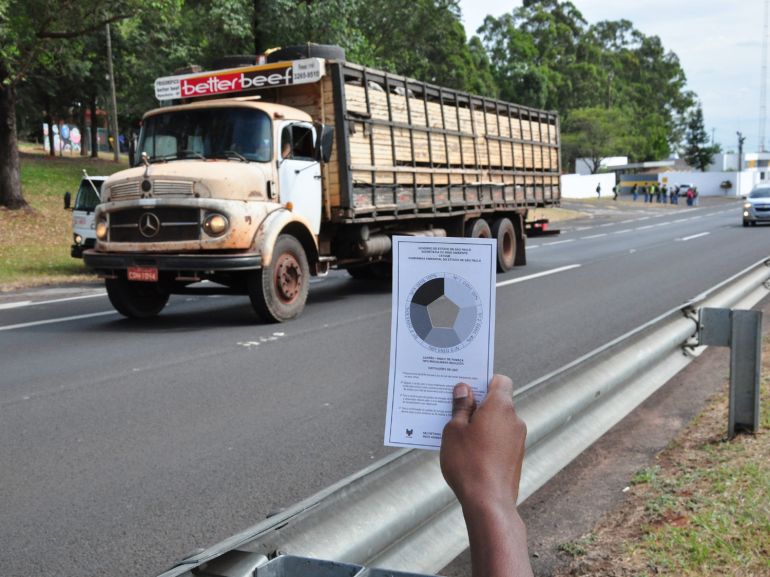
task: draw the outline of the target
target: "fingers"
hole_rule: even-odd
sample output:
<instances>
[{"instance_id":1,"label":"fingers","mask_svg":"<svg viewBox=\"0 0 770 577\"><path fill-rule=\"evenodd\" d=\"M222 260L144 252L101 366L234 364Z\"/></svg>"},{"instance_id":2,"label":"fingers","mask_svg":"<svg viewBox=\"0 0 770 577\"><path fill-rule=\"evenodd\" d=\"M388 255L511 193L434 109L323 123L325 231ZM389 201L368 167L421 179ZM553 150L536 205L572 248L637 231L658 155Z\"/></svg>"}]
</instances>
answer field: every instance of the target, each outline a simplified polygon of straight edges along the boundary
<instances>
[{"instance_id":1,"label":"fingers","mask_svg":"<svg viewBox=\"0 0 770 577\"><path fill-rule=\"evenodd\" d=\"M495 374L490 382L487 393L486 399L494 399L495 402L503 402L513 405L513 384L510 378L504 375L499 374Z\"/></svg>"},{"instance_id":2,"label":"fingers","mask_svg":"<svg viewBox=\"0 0 770 577\"><path fill-rule=\"evenodd\" d=\"M476 406L472 388L468 385L464 383L458 383L453 390L452 413L452 422L456 424L468 424Z\"/></svg>"}]
</instances>

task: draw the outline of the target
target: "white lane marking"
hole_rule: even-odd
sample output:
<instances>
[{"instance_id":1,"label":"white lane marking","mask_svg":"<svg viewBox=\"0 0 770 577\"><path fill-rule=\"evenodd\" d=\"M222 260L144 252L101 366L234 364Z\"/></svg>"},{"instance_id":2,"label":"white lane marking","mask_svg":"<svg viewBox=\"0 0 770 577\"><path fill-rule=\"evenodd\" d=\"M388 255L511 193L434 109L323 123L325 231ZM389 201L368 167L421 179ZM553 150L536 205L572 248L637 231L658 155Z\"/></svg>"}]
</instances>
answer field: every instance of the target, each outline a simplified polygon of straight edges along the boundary
<instances>
[{"instance_id":1,"label":"white lane marking","mask_svg":"<svg viewBox=\"0 0 770 577\"><path fill-rule=\"evenodd\" d=\"M673 223L677 223L684 222L688 220L687 218L683 218L679 219L671 221Z\"/></svg>"},{"instance_id":2,"label":"white lane marking","mask_svg":"<svg viewBox=\"0 0 770 577\"><path fill-rule=\"evenodd\" d=\"M710 235L710 232L704 232L702 233L676 239L682 241L687 241L693 239Z\"/></svg>"},{"instance_id":3,"label":"white lane marking","mask_svg":"<svg viewBox=\"0 0 770 577\"><path fill-rule=\"evenodd\" d=\"M19 308L30 305L33 301L21 301L19 302L0 304L0 310Z\"/></svg>"},{"instance_id":4,"label":"white lane marking","mask_svg":"<svg viewBox=\"0 0 770 577\"><path fill-rule=\"evenodd\" d=\"M642 217L637 219L638 221L642 221L647 220L651 218L650 216L644 216L646 217Z\"/></svg>"},{"instance_id":5,"label":"white lane marking","mask_svg":"<svg viewBox=\"0 0 770 577\"><path fill-rule=\"evenodd\" d=\"M632 229L625 229L618 231L614 231L613 234L624 234L622 233L632 232Z\"/></svg>"},{"instance_id":6,"label":"white lane marking","mask_svg":"<svg viewBox=\"0 0 770 577\"><path fill-rule=\"evenodd\" d=\"M93 294L70 297L40 301L23 301L11 303L0 304L0 310L4 310L18 308L48 304L71 301L99 297L106 296L106 292L103 291L98 293Z\"/></svg>"},{"instance_id":7,"label":"white lane marking","mask_svg":"<svg viewBox=\"0 0 770 577\"><path fill-rule=\"evenodd\" d=\"M645 225L647 226L638 227L634 230L644 230L653 228L657 225Z\"/></svg>"},{"instance_id":8,"label":"white lane marking","mask_svg":"<svg viewBox=\"0 0 770 577\"><path fill-rule=\"evenodd\" d=\"M533 245L529 246L529 245L525 248L528 250L530 250L540 248L540 245Z\"/></svg>"},{"instance_id":9,"label":"white lane marking","mask_svg":"<svg viewBox=\"0 0 770 577\"><path fill-rule=\"evenodd\" d=\"M601 227L613 226L616 223L603 223L605 224L598 225Z\"/></svg>"},{"instance_id":10,"label":"white lane marking","mask_svg":"<svg viewBox=\"0 0 770 577\"><path fill-rule=\"evenodd\" d=\"M700 215L696 216L690 217L690 220L697 220L703 217L701 216L703 215Z\"/></svg>"},{"instance_id":11,"label":"white lane marking","mask_svg":"<svg viewBox=\"0 0 770 577\"><path fill-rule=\"evenodd\" d=\"M107 311L105 312L101 312L81 315L51 319L11 325L0 326L0 331L5 331L36 326L44 325L83 319L109 315L114 315L119 314L115 311Z\"/></svg>"},{"instance_id":12,"label":"white lane marking","mask_svg":"<svg viewBox=\"0 0 770 577\"><path fill-rule=\"evenodd\" d=\"M581 264L573 264L530 275L527 276L496 283L497 288L523 282L529 280L546 276L569 270L581 267Z\"/></svg>"},{"instance_id":13,"label":"white lane marking","mask_svg":"<svg viewBox=\"0 0 770 577\"><path fill-rule=\"evenodd\" d=\"M582 239L593 239L607 236L609 234L605 233L600 233L602 234L597 234L589 236L582 237Z\"/></svg>"},{"instance_id":14,"label":"white lane marking","mask_svg":"<svg viewBox=\"0 0 770 577\"><path fill-rule=\"evenodd\" d=\"M565 240L557 241L553 242L544 244L541 246L552 246L566 243L570 243L575 241L575 239L569 239Z\"/></svg>"},{"instance_id":15,"label":"white lane marking","mask_svg":"<svg viewBox=\"0 0 770 577\"><path fill-rule=\"evenodd\" d=\"M629 219L627 220L621 221L617 224L624 224L628 223L635 222L636 219Z\"/></svg>"}]
</instances>

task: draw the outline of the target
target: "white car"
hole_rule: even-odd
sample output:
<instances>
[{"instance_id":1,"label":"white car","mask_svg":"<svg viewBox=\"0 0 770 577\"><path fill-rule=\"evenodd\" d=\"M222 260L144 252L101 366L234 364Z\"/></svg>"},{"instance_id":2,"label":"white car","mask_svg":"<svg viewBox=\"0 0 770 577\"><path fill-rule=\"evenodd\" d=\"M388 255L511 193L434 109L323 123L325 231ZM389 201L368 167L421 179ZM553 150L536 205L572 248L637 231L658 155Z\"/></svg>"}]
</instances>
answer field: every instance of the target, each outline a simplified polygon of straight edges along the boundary
<instances>
[{"instance_id":1,"label":"white car","mask_svg":"<svg viewBox=\"0 0 770 577\"><path fill-rule=\"evenodd\" d=\"M760 185L753 189L746 198L743 207L743 226L746 227L750 224L754 226L759 222L770 222L770 185Z\"/></svg>"}]
</instances>

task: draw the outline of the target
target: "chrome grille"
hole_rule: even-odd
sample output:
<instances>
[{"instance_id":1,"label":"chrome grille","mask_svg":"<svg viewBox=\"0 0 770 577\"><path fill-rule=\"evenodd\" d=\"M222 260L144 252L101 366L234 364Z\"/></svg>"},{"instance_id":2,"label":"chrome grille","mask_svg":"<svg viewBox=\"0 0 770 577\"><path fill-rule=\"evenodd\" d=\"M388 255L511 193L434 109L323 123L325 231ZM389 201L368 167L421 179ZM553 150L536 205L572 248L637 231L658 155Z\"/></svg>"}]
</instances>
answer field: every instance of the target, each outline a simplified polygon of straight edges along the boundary
<instances>
[{"instance_id":1,"label":"chrome grille","mask_svg":"<svg viewBox=\"0 0 770 577\"><path fill-rule=\"evenodd\" d=\"M114 184L110 186L110 200L122 200L128 198L138 197L142 194L140 189L141 183L138 181L130 181L128 182Z\"/></svg>"},{"instance_id":2,"label":"chrome grille","mask_svg":"<svg viewBox=\"0 0 770 577\"><path fill-rule=\"evenodd\" d=\"M153 208L130 208L110 213L110 232L109 241L114 242L166 242L200 240L200 213L197 208L179 207L155 207ZM144 215L152 215L152 219L157 225L155 234L149 235L142 233L142 221Z\"/></svg>"},{"instance_id":3,"label":"chrome grille","mask_svg":"<svg viewBox=\"0 0 770 577\"><path fill-rule=\"evenodd\" d=\"M193 196L193 183L184 181L155 180L153 183L152 194L159 196Z\"/></svg>"},{"instance_id":4,"label":"chrome grille","mask_svg":"<svg viewBox=\"0 0 770 577\"><path fill-rule=\"evenodd\" d=\"M189 181L151 180L152 184L152 189L148 192L144 192L141 188L142 180L136 180L117 184L110 186L110 199L114 201L119 200L128 200L145 197L145 198L160 197L194 197L193 183Z\"/></svg>"}]
</instances>

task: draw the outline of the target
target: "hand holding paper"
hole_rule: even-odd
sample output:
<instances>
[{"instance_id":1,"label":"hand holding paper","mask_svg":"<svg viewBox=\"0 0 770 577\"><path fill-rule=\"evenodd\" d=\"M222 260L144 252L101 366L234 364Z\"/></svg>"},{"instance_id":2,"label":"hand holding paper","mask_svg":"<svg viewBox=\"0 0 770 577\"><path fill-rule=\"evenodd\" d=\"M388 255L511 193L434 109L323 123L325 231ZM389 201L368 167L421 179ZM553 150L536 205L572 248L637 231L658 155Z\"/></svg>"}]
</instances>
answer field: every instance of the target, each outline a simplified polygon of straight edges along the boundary
<instances>
[{"instance_id":1,"label":"hand holding paper","mask_svg":"<svg viewBox=\"0 0 770 577\"><path fill-rule=\"evenodd\" d=\"M393 278L393 314L391 328L391 357L385 437L385 445L439 449L443 427L451 416L452 388L461 381L471 386L478 401L482 401L493 372L496 241L492 239L418 237L397 237L393 238L394 273Z\"/></svg>"}]
</instances>

